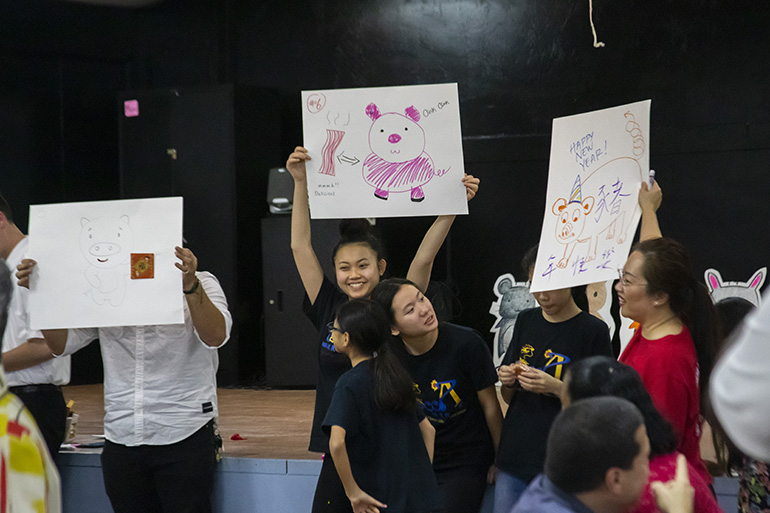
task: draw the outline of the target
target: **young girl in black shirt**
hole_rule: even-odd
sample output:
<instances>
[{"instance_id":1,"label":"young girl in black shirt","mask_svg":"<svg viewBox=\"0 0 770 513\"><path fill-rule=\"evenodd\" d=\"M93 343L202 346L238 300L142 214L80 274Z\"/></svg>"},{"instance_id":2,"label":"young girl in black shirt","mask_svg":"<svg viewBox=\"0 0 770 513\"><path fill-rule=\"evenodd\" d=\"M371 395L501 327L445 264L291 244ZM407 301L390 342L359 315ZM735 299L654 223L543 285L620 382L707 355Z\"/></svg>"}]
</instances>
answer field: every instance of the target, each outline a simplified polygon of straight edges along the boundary
<instances>
[{"instance_id":1,"label":"young girl in black shirt","mask_svg":"<svg viewBox=\"0 0 770 513\"><path fill-rule=\"evenodd\" d=\"M607 324L586 312L588 306L584 286L534 293L539 307L519 312L512 339L498 372L502 384L501 393L503 399L509 406L505 416L497 459L498 477L495 492L494 513L508 513L531 480L543 470L547 437L552 423L561 409L560 397L564 388L563 378L564 372L571 362L593 355L612 355ZM522 266L528 272L531 279L537 253L536 245L523 257Z\"/></svg>"},{"instance_id":2,"label":"young girl in black shirt","mask_svg":"<svg viewBox=\"0 0 770 513\"><path fill-rule=\"evenodd\" d=\"M423 513L439 510L438 488L431 464L435 431L418 406L410 377L384 344L390 336L390 326L380 306L369 300L355 299L341 305L331 328L331 339L337 352L349 357L352 367L338 381L322 427L330 436L330 450L334 463L354 512L378 513L384 507L389 512Z\"/></svg>"}]
</instances>

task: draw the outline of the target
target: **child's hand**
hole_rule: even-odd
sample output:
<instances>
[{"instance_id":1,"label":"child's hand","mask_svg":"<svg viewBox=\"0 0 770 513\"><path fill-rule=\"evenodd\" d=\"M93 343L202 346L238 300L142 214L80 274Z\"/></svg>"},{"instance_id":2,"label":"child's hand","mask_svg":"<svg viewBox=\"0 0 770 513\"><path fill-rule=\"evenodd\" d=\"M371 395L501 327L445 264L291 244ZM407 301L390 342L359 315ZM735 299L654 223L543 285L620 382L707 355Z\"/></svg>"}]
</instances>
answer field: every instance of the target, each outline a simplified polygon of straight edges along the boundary
<instances>
[{"instance_id":1,"label":"child's hand","mask_svg":"<svg viewBox=\"0 0 770 513\"><path fill-rule=\"evenodd\" d=\"M552 394L560 397L563 383L546 372L530 367L525 367L517 377L523 389L532 392L540 394Z\"/></svg>"},{"instance_id":2,"label":"child's hand","mask_svg":"<svg viewBox=\"0 0 770 513\"><path fill-rule=\"evenodd\" d=\"M679 454L677 460L676 474L674 479L665 483L657 481L651 483L651 489L655 496L657 503L661 510L667 513L693 513L694 490L690 483L688 474L687 461L684 455Z\"/></svg>"},{"instance_id":3,"label":"child's hand","mask_svg":"<svg viewBox=\"0 0 770 513\"><path fill-rule=\"evenodd\" d=\"M515 365L501 365L498 369L498 377L502 384L506 386L511 387L516 383L517 374L515 371Z\"/></svg>"},{"instance_id":4,"label":"child's hand","mask_svg":"<svg viewBox=\"0 0 770 513\"><path fill-rule=\"evenodd\" d=\"M354 513L380 513L380 508L387 508L387 506L372 497L359 488L348 497L351 503Z\"/></svg>"},{"instance_id":5,"label":"child's hand","mask_svg":"<svg viewBox=\"0 0 770 513\"><path fill-rule=\"evenodd\" d=\"M475 196L479 188L480 179L476 178L472 175L465 174L462 181L466 189L466 194L468 202Z\"/></svg>"}]
</instances>

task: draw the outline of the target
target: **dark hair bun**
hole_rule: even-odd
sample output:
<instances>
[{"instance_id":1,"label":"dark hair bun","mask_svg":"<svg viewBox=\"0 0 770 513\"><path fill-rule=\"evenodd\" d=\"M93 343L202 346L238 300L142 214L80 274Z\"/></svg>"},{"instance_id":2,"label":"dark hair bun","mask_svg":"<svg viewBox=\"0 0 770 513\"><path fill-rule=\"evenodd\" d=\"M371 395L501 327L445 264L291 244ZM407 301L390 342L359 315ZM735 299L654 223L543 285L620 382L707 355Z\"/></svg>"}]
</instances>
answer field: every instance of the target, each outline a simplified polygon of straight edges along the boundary
<instances>
[{"instance_id":1,"label":"dark hair bun","mask_svg":"<svg viewBox=\"0 0 770 513\"><path fill-rule=\"evenodd\" d=\"M365 219L343 219L339 225L339 230L340 236L343 241L360 241L365 240L371 231L371 224Z\"/></svg>"},{"instance_id":2,"label":"dark hair bun","mask_svg":"<svg viewBox=\"0 0 770 513\"><path fill-rule=\"evenodd\" d=\"M382 246L371 224L365 219L345 219L340 221L339 227L340 239L333 249L332 254L333 263L338 252L341 247L351 244L363 244L371 248L374 252L378 260L385 259Z\"/></svg>"}]
</instances>

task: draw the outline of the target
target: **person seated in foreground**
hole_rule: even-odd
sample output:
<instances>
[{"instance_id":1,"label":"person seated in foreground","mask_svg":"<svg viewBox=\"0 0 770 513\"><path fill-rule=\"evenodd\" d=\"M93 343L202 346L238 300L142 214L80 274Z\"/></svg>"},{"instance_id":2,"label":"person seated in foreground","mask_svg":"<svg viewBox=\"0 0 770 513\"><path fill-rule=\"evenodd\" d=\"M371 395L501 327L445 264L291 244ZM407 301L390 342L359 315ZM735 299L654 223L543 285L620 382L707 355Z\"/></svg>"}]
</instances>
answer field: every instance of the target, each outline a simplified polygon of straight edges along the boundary
<instances>
[{"instance_id":1,"label":"person seated in foreground","mask_svg":"<svg viewBox=\"0 0 770 513\"><path fill-rule=\"evenodd\" d=\"M645 420L645 426L650 444L650 481L667 481L675 478L678 458L677 437L672 425L665 419L655 407L650 396L635 369L612 358L603 356L595 356L574 362L565 373L564 382L566 386L562 398L562 404L566 407L573 402L591 397L612 396L628 400L637 407ZM714 495L696 467L687 461L688 476L694 491L694 512L699 513L722 513ZM646 487L638 502L628 513L660 513L651 487Z\"/></svg>"},{"instance_id":2,"label":"person seated in foreground","mask_svg":"<svg viewBox=\"0 0 770 513\"><path fill-rule=\"evenodd\" d=\"M61 513L60 478L43 437L33 417L18 397L9 391L2 365L0 365L0 466L2 470L0 474L0 511ZM2 339L7 319L7 311L13 292L10 271L5 264L4 260L0 259L0 355L2 355Z\"/></svg>"},{"instance_id":3,"label":"person seated in foreground","mask_svg":"<svg viewBox=\"0 0 770 513\"><path fill-rule=\"evenodd\" d=\"M536 477L513 508L511 513L624 513L637 502L648 481L650 445L642 415L632 403L624 399L604 396L585 399L576 402L559 414L553 424L548 437L544 473Z\"/></svg>"},{"instance_id":4,"label":"person seated in foreground","mask_svg":"<svg viewBox=\"0 0 770 513\"><path fill-rule=\"evenodd\" d=\"M624 513L636 504L648 480L650 447L643 416L632 403L622 398L603 396L579 400L561 412L553 424L548 439L544 473L535 477L510 513ZM666 483L654 482L652 488L659 506L664 513L693 513L693 489L689 482L686 459L680 454L677 463L677 471L674 479Z\"/></svg>"}]
</instances>

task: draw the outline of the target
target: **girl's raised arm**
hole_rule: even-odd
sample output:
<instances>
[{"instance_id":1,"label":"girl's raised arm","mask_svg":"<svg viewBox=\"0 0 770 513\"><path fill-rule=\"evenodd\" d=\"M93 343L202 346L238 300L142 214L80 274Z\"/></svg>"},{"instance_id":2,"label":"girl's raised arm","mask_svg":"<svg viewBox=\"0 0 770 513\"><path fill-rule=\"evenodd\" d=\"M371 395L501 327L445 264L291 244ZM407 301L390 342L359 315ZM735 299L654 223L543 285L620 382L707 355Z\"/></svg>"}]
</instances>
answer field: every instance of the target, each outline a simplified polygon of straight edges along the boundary
<instances>
[{"instance_id":1,"label":"girl's raised arm","mask_svg":"<svg viewBox=\"0 0 770 513\"><path fill-rule=\"evenodd\" d=\"M310 159L306 149L298 146L292 154L288 157L286 166L294 181L293 205L291 223L291 247L296 266L299 272L301 280L311 303L314 303L323 282L323 270L312 247L311 236L308 191L305 161Z\"/></svg>"},{"instance_id":2,"label":"girl's raised arm","mask_svg":"<svg viewBox=\"0 0 770 513\"><path fill-rule=\"evenodd\" d=\"M420 291L425 293L429 283L435 258L443 243L455 219L456 215L443 215L438 217L426 233L417 251L407 274L407 279L415 283ZM472 199L477 193L480 180L466 173L462 180L466 190L467 200Z\"/></svg>"}]
</instances>

